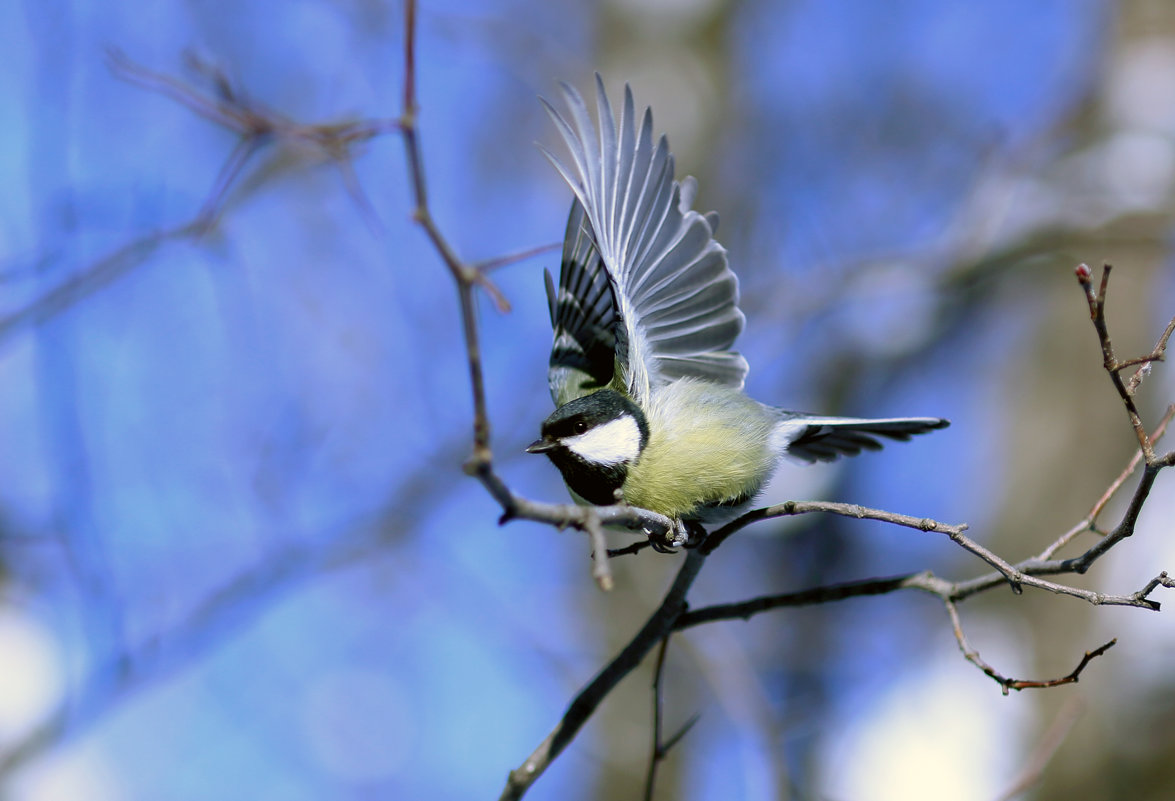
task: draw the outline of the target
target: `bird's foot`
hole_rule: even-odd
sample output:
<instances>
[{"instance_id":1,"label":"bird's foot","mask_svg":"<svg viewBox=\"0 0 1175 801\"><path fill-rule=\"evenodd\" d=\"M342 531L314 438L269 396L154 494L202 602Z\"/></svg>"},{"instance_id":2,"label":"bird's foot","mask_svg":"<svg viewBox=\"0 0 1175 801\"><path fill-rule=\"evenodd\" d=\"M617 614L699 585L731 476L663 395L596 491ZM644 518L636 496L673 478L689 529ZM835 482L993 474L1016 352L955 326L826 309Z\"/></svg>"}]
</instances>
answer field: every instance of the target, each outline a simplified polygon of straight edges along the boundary
<instances>
[{"instance_id":1,"label":"bird's foot","mask_svg":"<svg viewBox=\"0 0 1175 801\"><path fill-rule=\"evenodd\" d=\"M674 553L680 549L693 547L700 543L705 534L704 529L695 521L685 521L675 518L673 527L661 535L649 533L649 542L658 553Z\"/></svg>"}]
</instances>

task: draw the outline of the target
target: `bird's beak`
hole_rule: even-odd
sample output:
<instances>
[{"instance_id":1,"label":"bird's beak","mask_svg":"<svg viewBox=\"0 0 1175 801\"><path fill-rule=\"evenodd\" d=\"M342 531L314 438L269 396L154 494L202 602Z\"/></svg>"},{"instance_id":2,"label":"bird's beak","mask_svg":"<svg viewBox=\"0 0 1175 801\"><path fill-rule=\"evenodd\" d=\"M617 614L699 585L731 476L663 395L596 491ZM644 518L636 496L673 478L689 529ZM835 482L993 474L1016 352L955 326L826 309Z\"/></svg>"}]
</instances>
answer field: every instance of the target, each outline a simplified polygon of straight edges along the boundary
<instances>
[{"instance_id":1,"label":"bird's beak","mask_svg":"<svg viewBox=\"0 0 1175 801\"><path fill-rule=\"evenodd\" d=\"M548 452L558 447L558 443L553 440L544 438L537 440L526 447L525 452L533 454L539 454Z\"/></svg>"}]
</instances>

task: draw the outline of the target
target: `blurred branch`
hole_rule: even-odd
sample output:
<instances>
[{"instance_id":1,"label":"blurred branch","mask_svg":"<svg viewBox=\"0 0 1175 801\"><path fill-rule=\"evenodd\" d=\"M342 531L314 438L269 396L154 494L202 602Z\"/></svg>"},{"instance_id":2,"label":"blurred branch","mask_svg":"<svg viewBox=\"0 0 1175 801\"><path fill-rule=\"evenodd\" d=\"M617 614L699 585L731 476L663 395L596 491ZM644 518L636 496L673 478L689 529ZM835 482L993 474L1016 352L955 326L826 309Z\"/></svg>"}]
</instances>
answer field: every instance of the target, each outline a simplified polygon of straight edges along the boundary
<instances>
[{"instance_id":1,"label":"blurred branch","mask_svg":"<svg viewBox=\"0 0 1175 801\"><path fill-rule=\"evenodd\" d=\"M562 247L562 243L551 243L479 262L474 265L479 272L486 273L520 261L527 260L541 254L558 250Z\"/></svg>"},{"instance_id":2,"label":"blurred branch","mask_svg":"<svg viewBox=\"0 0 1175 801\"><path fill-rule=\"evenodd\" d=\"M272 601L307 579L367 560L388 544L389 532L401 530L390 521L403 519L412 505L423 503L446 478L446 470L423 465L375 519L320 545L294 545L274 551L200 599L180 623L121 650L95 666L56 711L0 753L0 776L7 776L60 743L83 732L132 695L190 665L264 611ZM217 222L230 191L238 183L246 165L260 151L282 142L310 145L315 154L337 163L362 214L372 211L355 181L351 161L355 145L399 128L400 122L376 119L340 123L306 124L290 120L246 99L221 72L203 62L189 61L215 88L214 94L202 93L182 80L145 69L114 49L108 55L111 71L132 84L163 94L240 137L222 165L198 213L188 222L135 239L86 267L23 308L0 319L0 341L25 326L41 324L132 271L168 242L200 238ZM577 509L518 500L510 510L515 515L586 527L591 520L600 533L603 525L656 526L660 517L621 507L586 516L576 515ZM478 271L525 259L547 248L539 248L489 261ZM450 463L452 447L437 448L438 462ZM493 294L497 291L480 276L474 280ZM604 553L601 533L598 551Z\"/></svg>"},{"instance_id":3,"label":"blurred branch","mask_svg":"<svg viewBox=\"0 0 1175 801\"><path fill-rule=\"evenodd\" d=\"M320 123L299 123L248 100L221 72L189 55L188 62L214 86L215 93L203 92L178 78L153 71L137 64L116 48L107 52L107 65L116 76L136 86L164 95L239 137L221 167L197 214L186 222L141 236L88 265L24 307L0 318L0 342L26 326L42 323L126 275L153 255L162 244L183 240L198 240L216 224L229 194L254 156L277 145L294 145L308 150L314 158L334 162L340 171L344 184L368 223L378 227L372 208L355 177L352 163L357 146L396 129L396 121L381 119Z\"/></svg>"},{"instance_id":4,"label":"blurred branch","mask_svg":"<svg viewBox=\"0 0 1175 801\"><path fill-rule=\"evenodd\" d=\"M198 236L204 231L204 224L197 218L181 225L146 235L118 248L108 255L84 268L24 307L0 318L0 341L27 327L41 324L124 276L151 257L159 248L168 243Z\"/></svg>"},{"instance_id":5,"label":"blurred branch","mask_svg":"<svg viewBox=\"0 0 1175 801\"><path fill-rule=\"evenodd\" d=\"M209 226L214 220L221 200L244 166L256 151L273 144L288 144L309 147L313 155L335 163L344 173L353 161L356 147L372 139L396 131L397 120L378 118L321 123L303 123L286 117L251 100L216 67L188 53L188 64L213 85L216 94L208 94L179 79L153 71L132 61L118 49L112 48L107 53L108 66L116 76L130 83L166 96L239 137L238 144L220 172L200 216Z\"/></svg>"},{"instance_id":6,"label":"blurred branch","mask_svg":"<svg viewBox=\"0 0 1175 801\"><path fill-rule=\"evenodd\" d=\"M80 735L100 721L102 717L138 693L197 663L199 659L228 641L243 628L270 609L271 605L309 580L369 562L392 542L402 529L402 521L425 510L448 480L444 466L452 463L463 442L442 443L427 462L385 502L378 513L320 544L295 544L275 549L204 595L180 622L122 650L97 664L50 715L0 753L0 777L6 777L57 745Z\"/></svg>"},{"instance_id":7,"label":"blurred branch","mask_svg":"<svg viewBox=\"0 0 1175 801\"><path fill-rule=\"evenodd\" d=\"M1030 756L1021 772L1011 784L1008 790L1000 794L996 801L1010 801L1035 785L1040 779L1045 769L1073 728L1084 709L1084 705L1078 697L1072 697L1058 712L1054 720Z\"/></svg>"}]
</instances>

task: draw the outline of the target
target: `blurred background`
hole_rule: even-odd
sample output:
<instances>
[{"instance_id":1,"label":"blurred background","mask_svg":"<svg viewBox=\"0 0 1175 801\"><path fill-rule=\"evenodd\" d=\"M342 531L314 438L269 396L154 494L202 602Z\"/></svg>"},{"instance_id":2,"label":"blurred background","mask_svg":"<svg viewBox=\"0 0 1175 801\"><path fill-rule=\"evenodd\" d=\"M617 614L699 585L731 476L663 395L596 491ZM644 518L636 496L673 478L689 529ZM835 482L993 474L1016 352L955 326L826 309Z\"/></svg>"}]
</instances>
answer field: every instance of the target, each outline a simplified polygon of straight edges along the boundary
<instances>
[{"instance_id":1,"label":"blurred background","mask_svg":"<svg viewBox=\"0 0 1175 801\"><path fill-rule=\"evenodd\" d=\"M114 46L139 65L216 92L191 55L215 67L255 104L305 124L397 116L402 82L402 5L361 0L130 2L20 0L0 5L0 131L0 664L0 786L11 799L496 799L507 774L549 733L575 691L640 627L682 560L647 552L615 562L616 590L596 590L583 536L529 523L495 526L499 509L459 468L470 447L471 411L453 282L412 220L402 144L389 133L341 162L280 140L258 150L226 193L219 222L203 235L177 234L205 205L238 137L175 101L114 76L105 55ZM975 538L1012 561L1031 556L1083 517L1130 458L1134 438L1106 376L1073 266L1114 262L1108 317L1121 357L1147 352L1175 310L1175 8L1163 0L1017 2L634 0L574 3L423 1L419 21L420 126L434 217L464 257L478 261L559 240L571 195L533 145L558 141L535 96L556 100L560 78L588 91L598 69L616 98L627 81L670 139L680 173L699 177L699 207L721 212L719 235L742 282L751 395L789 408L854 415L950 417L951 429L837 465L783 469L768 499L825 497L971 525ZM701 716L659 772L658 799L996 799L1011 788L1058 728L1068 732L1029 798L1170 799L1175 753L1175 632L1168 614L1089 606L1074 599L999 589L960 608L971 644L1006 676L1049 679L1070 672L1086 649L1120 638L1073 686L1001 696L997 685L962 659L939 601L910 593L705 626L673 639L665 672L667 729ZM762 524L723 545L693 588L693 606L925 568L957 580L985 568L941 536L848 520L814 518ZM550 251L492 274L514 311L480 307L498 469L519 493L547 501L567 499L554 467L520 452L551 408L545 385L549 328L540 272L559 261ZM650 664L628 678L529 795L536 799L638 798L650 740ZM1175 563L1173 476L1161 475L1136 533L1076 582L1127 595ZM1151 426L1175 397L1175 372L1160 364L1139 399Z\"/></svg>"}]
</instances>

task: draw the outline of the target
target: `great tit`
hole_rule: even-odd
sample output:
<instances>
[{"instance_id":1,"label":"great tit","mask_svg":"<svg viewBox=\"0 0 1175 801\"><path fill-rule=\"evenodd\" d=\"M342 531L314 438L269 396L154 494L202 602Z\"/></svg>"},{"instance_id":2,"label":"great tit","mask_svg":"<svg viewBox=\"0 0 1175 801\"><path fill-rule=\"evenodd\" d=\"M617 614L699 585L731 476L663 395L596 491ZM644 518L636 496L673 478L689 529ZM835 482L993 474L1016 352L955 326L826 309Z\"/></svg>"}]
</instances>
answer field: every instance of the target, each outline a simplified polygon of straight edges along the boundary
<instances>
[{"instance_id":1,"label":"great tit","mask_svg":"<svg viewBox=\"0 0 1175 801\"><path fill-rule=\"evenodd\" d=\"M598 133L580 94L566 83L562 86L571 122L541 100L570 151L571 167L541 148L574 192L563 248L558 289L546 271L546 288L554 337L547 378L556 409L541 425L541 437L526 449L550 457L576 500L601 506L621 502L657 512L676 521L670 544L683 544L694 526L727 521L749 507L784 455L810 463L882 448L879 437L900 440L950 424L939 418L864 419L810 415L761 404L742 393L748 362L731 348L745 321L738 305L738 281L728 265L725 249L713 238L718 216L692 210L696 180L674 181L674 158L663 135L654 146L650 108L636 130L632 92L627 85L618 129L601 78L597 75Z\"/></svg>"}]
</instances>

